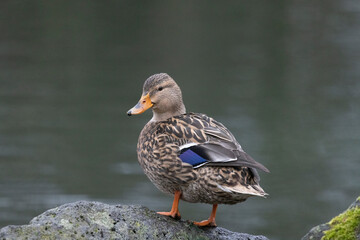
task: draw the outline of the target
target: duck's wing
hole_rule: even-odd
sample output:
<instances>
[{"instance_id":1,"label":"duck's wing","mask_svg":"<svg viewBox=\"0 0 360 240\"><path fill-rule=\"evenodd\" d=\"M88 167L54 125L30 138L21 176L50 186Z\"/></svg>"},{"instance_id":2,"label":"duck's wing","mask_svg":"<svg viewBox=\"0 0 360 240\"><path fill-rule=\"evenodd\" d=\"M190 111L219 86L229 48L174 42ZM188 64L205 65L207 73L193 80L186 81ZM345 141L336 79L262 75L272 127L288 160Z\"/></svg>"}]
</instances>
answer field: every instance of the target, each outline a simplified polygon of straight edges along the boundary
<instances>
[{"instance_id":1,"label":"duck's wing","mask_svg":"<svg viewBox=\"0 0 360 240\"><path fill-rule=\"evenodd\" d=\"M199 129L205 136L206 141L202 142L189 142L180 146L180 154L179 156L182 161L191 164L195 169L204 165L211 166L248 167L263 170L261 171L269 172L268 168L257 162L249 155L244 151L231 133L224 125L205 115L201 115L201 120L207 122L200 125L203 126Z\"/></svg>"},{"instance_id":2,"label":"duck's wing","mask_svg":"<svg viewBox=\"0 0 360 240\"><path fill-rule=\"evenodd\" d=\"M206 164L208 166L248 167L253 168L259 169L266 172L270 172L267 168L261 164L257 162L249 155L246 152L237 150L231 150L226 148L222 145L215 143L205 143L201 144L198 144L187 147L183 147L179 156L182 161L191 164L195 169Z\"/></svg>"}]
</instances>

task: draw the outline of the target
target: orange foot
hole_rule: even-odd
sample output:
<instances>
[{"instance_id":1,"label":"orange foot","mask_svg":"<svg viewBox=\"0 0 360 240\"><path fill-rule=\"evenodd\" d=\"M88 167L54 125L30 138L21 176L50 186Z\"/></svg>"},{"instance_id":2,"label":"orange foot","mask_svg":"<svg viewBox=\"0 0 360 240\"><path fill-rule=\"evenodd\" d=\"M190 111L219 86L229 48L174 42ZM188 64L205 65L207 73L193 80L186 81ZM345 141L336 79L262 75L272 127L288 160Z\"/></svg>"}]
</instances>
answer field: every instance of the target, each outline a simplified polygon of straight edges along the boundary
<instances>
[{"instance_id":1,"label":"orange foot","mask_svg":"<svg viewBox=\"0 0 360 240\"><path fill-rule=\"evenodd\" d=\"M171 211L169 212L157 212L158 214L166 216L169 216L173 218L178 220L181 219L181 216L179 212Z\"/></svg>"},{"instance_id":2,"label":"orange foot","mask_svg":"<svg viewBox=\"0 0 360 240\"><path fill-rule=\"evenodd\" d=\"M169 216L175 219L181 219L181 216L178 209L179 202L181 194L181 192L179 191L175 191L173 204L170 212L157 212L158 214L166 216Z\"/></svg>"},{"instance_id":3,"label":"orange foot","mask_svg":"<svg viewBox=\"0 0 360 240\"><path fill-rule=\"evenodd\" d=\"M217 206L217 204L213 204L213 208L210 216L208 220L206 220L199 222L194 222L193 221L194 225L201 227L215 227L217 226L215 221Z\"/></svg>"},{"instance_id":4,"label":"orange foot","mask_svg":"<svg viewBox=\"0 0 360 240\"><path fill-rule=\"evenodd\" d=\"M213 221L209 219L207 220L206 220L199 222L193 222L193 224L199 227L215 227L217 226L214 219Z\"/></svg>"}]
</instances>

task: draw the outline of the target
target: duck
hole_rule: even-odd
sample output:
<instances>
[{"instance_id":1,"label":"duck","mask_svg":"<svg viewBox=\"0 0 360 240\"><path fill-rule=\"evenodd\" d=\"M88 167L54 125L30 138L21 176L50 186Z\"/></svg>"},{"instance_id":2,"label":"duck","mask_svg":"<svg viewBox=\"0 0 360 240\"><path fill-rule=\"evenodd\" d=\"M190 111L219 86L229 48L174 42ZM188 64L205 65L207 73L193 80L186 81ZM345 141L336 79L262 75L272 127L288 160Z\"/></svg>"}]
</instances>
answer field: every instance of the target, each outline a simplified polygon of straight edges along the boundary
<instances>
[{"instance_id":1,"label":"duck","mask_svg":"<svg viewBox=\"0 0 360 240\"><path fill-rule=\"evenodd\" d=\"M126 113L130 116L140 114L151 108L153 114L151 120L146 123L139 136L137 146L137 153L138 161L144 172L149 179L160 191L174 196L171 210L167 212L157 212L158 214L171 217L175 219L180 219L179 202L181 200L193 203L201 203L212 204L212 209L209 219L200 222L194 221L193 224L200 227L214 227L218 204L234 204L242 202L252 196L266 197L268 195L259 184L260 178L257 169L269 173L268 169L245 152L234 136L223 124L204 114L200 113L186 112L181 90L177 83L166 73L159 73L148 77L144 83L141 97L137 104Z\"/></svg>"}]
</instances>

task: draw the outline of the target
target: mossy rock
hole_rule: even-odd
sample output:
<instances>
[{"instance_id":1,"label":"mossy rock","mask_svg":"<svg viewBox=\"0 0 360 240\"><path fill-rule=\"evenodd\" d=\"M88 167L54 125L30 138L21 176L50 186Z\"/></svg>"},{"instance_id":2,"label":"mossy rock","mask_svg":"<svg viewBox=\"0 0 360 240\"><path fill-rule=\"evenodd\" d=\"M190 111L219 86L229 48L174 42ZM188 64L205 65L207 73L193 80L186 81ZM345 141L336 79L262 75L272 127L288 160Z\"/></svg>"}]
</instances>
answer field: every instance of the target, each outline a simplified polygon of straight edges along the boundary
<instances>
[{"instance_id":1,"label":"mossy rock","mask_svg":"<svg viewBox=\"0 0 360 240\"><path fill-rule=\"evenodd\" d=\"M335 217L326 224L322 224L311 229L309 233L302 238L302 240L360 240L360 196L346 211Z\"/></svg>"},{"instance_id":2,"label":"mossy rock","mask_svg":"<svg viewBox=\"0 0 360 240\"><path fill-rule=\"evenodd\" d=\"M97 202L80 201L63 205L45 212L32 220L29 225L17 226L8 226L0 229L0 240L17 239L112 239L204 239L224 239L228 240L232 239L245 240L266 240L267 238L263 236L257 236L241 233L232 232L223 228L200 228L187 221L179 221L163 216L159 215L145 207L129 205L109 205Z\"/></svg>"}]
</instances>

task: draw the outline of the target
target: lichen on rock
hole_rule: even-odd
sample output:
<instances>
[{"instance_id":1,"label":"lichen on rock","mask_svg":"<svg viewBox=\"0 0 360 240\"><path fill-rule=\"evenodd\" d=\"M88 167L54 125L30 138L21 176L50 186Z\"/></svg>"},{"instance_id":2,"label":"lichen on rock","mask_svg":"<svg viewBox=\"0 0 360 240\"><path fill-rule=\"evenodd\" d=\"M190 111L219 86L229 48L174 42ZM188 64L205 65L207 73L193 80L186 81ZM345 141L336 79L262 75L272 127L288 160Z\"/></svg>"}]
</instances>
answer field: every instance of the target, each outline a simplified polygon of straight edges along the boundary
<instances>
[{"instance_id":1,"label":"lichen on rock","mask_svg":"<svg viewBox=\"0 0 360 240\"><path fill-rule=\"evenodd\" d=\"M204 240L209 239L228 240L232 239L245 240L268 240L263 236L257 236L244 233L235 233L220 227L214 228L200 228L187 221L179 221L163 216L159 215L145 207L141 206L125 205L112 205L96 202L79 201L74 203L69 203L47 211L33 219L29 225L17 226L8 226L0 229L0 240L21 239L90 239L202 239Z\"/></svg>"}]
</instances>

